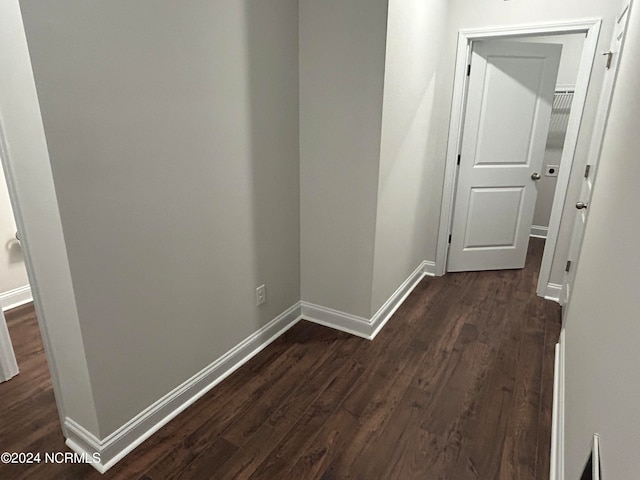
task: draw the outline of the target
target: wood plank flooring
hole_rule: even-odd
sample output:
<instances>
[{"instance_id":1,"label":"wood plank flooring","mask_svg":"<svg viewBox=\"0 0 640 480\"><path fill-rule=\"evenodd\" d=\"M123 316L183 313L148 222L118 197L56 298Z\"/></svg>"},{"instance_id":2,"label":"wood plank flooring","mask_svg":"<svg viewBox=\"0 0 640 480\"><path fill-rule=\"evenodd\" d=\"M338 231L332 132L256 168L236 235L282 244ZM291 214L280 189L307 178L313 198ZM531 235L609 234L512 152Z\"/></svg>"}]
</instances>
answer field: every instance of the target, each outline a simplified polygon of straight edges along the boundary
<instances>
[{"instance_id":1,"label":"wood plank flooring","mask_svg":"<svg viewBox=\"0 0 640 480\"><path fill-rule=\"evenodd\" d=\"M0 478L165 480L170 479L320 479L324 480L361 479L539 480L548 478L550 443L554 345L560 335L560 306L535 296L535 289L544 241L532 238L525 270L457 273L423 280L373 342L302 321L149 439L103 476L86 465L0 465ZM0 386L0 451L67 452L62 436L33 308L27 305L6 315L22 374Z\"/></svg>"}]
</instances>

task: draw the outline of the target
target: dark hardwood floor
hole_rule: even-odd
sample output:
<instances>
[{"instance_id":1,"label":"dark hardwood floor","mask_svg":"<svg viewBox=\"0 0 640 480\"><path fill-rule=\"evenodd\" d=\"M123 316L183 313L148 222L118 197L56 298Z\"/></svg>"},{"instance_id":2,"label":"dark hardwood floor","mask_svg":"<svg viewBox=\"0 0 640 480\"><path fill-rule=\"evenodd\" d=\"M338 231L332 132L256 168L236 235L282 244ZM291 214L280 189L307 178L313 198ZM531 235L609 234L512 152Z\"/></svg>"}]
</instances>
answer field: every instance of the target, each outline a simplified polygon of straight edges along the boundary
<instances>
[{"instance_id":1,"label":"dark hardwood floor","mask_svg":"<svg viewBox=\"0 0 640 480\"><path fill-rule=\"evenodd\" d=\"M285 479L394 479L507 480L547 479L549 467L554 347L560 331L560 306L535 296L535 287L544 241L532 238L525 270L449 274L423 280L373 342L302 321L131 453L102 477L88 465L0 465L0 479L263 479L274 480ZM22 374L0 386L0 451L66 452L32 307L26 306L6 315Z\"/></svg>"}]
</instances>

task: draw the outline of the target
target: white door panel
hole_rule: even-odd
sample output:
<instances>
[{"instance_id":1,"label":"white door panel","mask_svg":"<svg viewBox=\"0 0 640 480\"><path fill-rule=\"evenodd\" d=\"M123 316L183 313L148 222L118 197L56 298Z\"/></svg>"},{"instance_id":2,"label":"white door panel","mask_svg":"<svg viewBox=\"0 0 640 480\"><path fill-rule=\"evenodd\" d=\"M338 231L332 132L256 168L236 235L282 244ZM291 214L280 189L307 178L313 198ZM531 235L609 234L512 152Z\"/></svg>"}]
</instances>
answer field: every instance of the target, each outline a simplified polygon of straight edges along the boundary
<instances>
[{"instance_id":1,"label":"white door panel","mask_svg":"<svg viewBox=\"0 0 640 480\"><path fill-rule=\"evenodd\" d=\"M452 271L483 270L520 268L524 266L530 230L537 194L536 186L530 175L541 170L562 45L491 41L473 43L471 74L469 84L452 230L447 270Z\"/></svg>"},{"instance_id":2,"label":"white door panel","mask_svg":"<svg viewBox=\"0 0 640 480\"><path fill-rule=\"evenodd\" d=\"M471 189L470 202L468 210L467 228L464 243L465 248L501 247L506 248L515 248L517 230L515 226L521 214L522 200L524 189L520 187L483 187Z\"/></svg>"},{"instance_id":3,"label":"white door panel","mask_svg":"<svg viewBox=\"0 0 640 480\"><path fill-rule=\"evenodd\" d=\"M538 58L520 58L491 56L488 60L483 87L483 103L480 108L477 142L474 165L525 165L529 164L531 141L512 141L532 138L538 102L537 97L543 60ZM519 99L515 104L513 99Z\"/></svg>"},{"instance_id":4,"label":"white door panel","mask_svg":"<svg viewBox=\"0 0 640 480\"><path fill-rule=\"evenodd\" d=\"M579 201L586 204L587 208L576 210L571 242L568 257L571 265L565 275L560 301L561 304L566 304L570 296L575 276L578 258L588 214L588 205L590 201L595 180L605 131L619 64L619 58L622 51L628 20L629 1L624 1L616 22L608 56L608 67L606 71L596 114L589 152L587 160L588 170L585 169L585 173L580 195Z\"/></svg>"}]
</instances>

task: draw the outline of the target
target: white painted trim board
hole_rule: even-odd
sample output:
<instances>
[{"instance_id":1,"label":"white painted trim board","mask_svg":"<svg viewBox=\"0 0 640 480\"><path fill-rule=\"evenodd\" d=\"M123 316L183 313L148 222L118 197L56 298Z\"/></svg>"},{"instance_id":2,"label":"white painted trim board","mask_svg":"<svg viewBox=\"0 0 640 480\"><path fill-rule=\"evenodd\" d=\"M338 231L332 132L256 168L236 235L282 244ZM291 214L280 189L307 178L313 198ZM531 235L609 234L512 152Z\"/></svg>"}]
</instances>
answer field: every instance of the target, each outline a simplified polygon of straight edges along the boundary
<instances>
[{"instance_id":1,"label":"white painted trim board","mask_svg":"<svg viewBox=\"0 0 640 480\"><path fill-rule=\"evenodd\" d=\"M33 301L33 297L30 286L31 285L27 285L20 287L1 293L0 294L0 305L2 306L2 310L6 312L6 311Z\"/></svg>"},{"instance_id":2,"label":"white painted trim board","mask_svg":"<svg viewBox=\"0 0 640 480\"><path fill-rule=\"evenodd\" d=\"M531 225L530 237L546 239L547 237L548 231L548 227L543 226Z\"/></svg>"},{"instance_id":3,"label":"white painted trim board","mask_svg":"<svg viewBox=\"0 0 640 480\"><path fill-rule=\"evenodd\" d=\"M564 351L565 339L565 332L562 328L559 341L556 345L555 352L553 394L552 423L551 452L550 450L550 480L564 480L564 454L565 396L564 392L565 386L565 355Z\"/></svg>"},{"instance_id":4,"label":"white painted trim board","mask_svg":"<svg viewBox=\"0 0 640 480\"><path fill-rule=\"evenodd\" d=\"M553 283L548 283L545 290L543 296L545 299L560 303L560 299L562 291L562 285Z\"/></svg>"},{"instance_id":5,"label":"white painted trim board","mask_svg":"<svg viewBox=\"0 0 640 480\"><path fill-rule=\"evenodd\" d=\"M600 473L601 469L600 462L599 434L595 433L593 439L592 456L592 472L593 480L600 480Z\"/></svg>"}]
</instances>

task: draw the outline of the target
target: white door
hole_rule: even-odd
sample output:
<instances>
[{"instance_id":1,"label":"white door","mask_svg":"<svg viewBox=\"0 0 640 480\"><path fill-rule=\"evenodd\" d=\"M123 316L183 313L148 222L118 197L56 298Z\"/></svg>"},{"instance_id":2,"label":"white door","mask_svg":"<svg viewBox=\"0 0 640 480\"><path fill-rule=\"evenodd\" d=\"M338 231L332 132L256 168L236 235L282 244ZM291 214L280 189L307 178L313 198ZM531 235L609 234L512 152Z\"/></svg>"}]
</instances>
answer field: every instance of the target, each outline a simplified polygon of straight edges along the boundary
<instances>
[{"instance_id":1,"label":"white door","mask_svg":"<svg viewBox=\"0 0 640 480\"><path fill-rule=\"evenodd\" d=\"M0 382L6 381L18 374L18 368L15 357L5 319L1 309L0 310Z\"/></svg>"},{"instance_id":2,"label":"white door","mask_svg":"<svg viewBox=\"0 0 640 480\"><path fill-rule=\"evenodd\" d=\"M560 301L562 305L566 304L569 298L575 277L576 265L581 245L588 213L588 205L590 201L596 173L599 160L613 92L619 65L619 59L622 49L628 20L629 2L625 2L617 19L609 52L605 53L604 66L606 70L592 134L590 147L584 174L584 178L578 203L576 205L576 214L568 257L568 261Z\"/></svg>"},{"instance_id":3,"label":"white door","mask_svg":"<svg viewBox=\"0 0 640 480\"><path fill-rule=\"evenodd\" d=\"M531 225L537 194L535 179L540 177L562 46L553 44L490 41L486 42L474 42L473 46L464 127L447 270L452 271L511 269L524 267Z\"/></svg>"}]
</instances>

